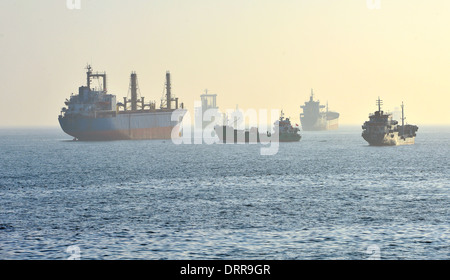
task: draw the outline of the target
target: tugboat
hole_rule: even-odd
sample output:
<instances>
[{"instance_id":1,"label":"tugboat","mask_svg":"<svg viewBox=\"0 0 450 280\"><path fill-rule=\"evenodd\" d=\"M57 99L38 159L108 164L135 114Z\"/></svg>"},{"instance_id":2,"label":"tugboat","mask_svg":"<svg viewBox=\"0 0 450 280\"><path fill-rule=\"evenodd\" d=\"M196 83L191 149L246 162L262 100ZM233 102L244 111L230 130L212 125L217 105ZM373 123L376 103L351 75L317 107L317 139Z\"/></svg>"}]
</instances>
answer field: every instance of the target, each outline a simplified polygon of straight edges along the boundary
<instances>
[{"instance_id":1,"label":"tugboat","mask_svg":"<svg viewBox=\"0 0 450 280\"><path fill-rule=\"evenodd\" d=\"M302 136L298 133L300 130L298 127L298 125L295 127L292 126L289 118L284 119L284 114L282 110L281 113L280 119L275 122L275 129L274 127L275 133L279 133L279 142L296 142L300 140Z\"/></svg>"},{"instance_id":2,"label":"tugboat","mask_svg":"<svg viewBox=\"0 0 450 280\"><path fill-rule=\"evenodd\" d=\"M217 135L222 143L261 143L261 138L265 139L272 136L271 132L261 133L259 132L258 128L254 127L246 130L241 130L235 129L229 125L216 125L214 128ZM301 135L298 132L301 130L297 127L293 127L288 117L285 120L283 111L281 111L281 115L279 119L274 124L274 133L279 135L279 139L274 139L270 138L270 141L285 142L296 142L301 139Z\"/></svg>"},{"instance_id":3,"label":"tugboat","mask_svg":"<svg viewBox=\"0 0 450 280\"><path fill-rule=\"evenodd\" d=\"M419 126L404 124L405 117L404 116L404 108L403 101L401 106L402 110L402 124L398 126L398 121L392 119L392 114L383 112L381 109L382 101L379 97L377 101L378 110L372 114L369 115L369 120L364 123L362 127L363 131L362 136L371 146L392 146L399 145L414 144L415 142L416 130L417 132Z\"/></svg>"}]
</instances>

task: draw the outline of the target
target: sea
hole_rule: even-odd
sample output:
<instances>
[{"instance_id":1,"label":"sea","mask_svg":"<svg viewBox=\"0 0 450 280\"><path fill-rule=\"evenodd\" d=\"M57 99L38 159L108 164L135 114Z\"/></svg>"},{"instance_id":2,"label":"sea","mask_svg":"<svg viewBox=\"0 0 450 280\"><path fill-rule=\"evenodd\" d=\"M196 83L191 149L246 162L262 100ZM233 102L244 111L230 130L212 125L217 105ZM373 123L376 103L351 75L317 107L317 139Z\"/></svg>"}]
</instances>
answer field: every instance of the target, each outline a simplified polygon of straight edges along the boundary
<instances>
[{"instance_id":1,"label":"sea","mask_svg":"<svg viewBox=\"0 0 450 280\"><path fill-rule=\"evenodd\" d=\"M276 154L261 155L262 144L176 144L169 140L114 141L90 142L74 141L59 128L0 128L0 260L63 260L70 259L93 260L355 260L378 259L385 260L450 259L450 127L419 125L415 145L388 147L371 147L361 137L361 126L342 126L336 131L314 132L301 131L302 139L296 143L280 143Z\"/></svg>"}]
</instances>

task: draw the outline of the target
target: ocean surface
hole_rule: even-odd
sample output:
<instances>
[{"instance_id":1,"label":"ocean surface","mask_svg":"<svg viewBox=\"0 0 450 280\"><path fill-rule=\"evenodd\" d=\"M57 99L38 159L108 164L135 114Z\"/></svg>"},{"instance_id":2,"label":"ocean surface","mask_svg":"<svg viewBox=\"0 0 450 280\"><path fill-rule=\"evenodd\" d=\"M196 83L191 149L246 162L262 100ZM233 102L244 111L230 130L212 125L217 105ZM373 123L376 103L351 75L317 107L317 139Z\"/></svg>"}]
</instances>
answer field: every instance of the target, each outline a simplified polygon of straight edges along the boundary
<instances>
[{"instance_id":1,"label":"ocean surface","mask_svg":"<svg viewBox=\"0 0 450 280\"><path fill-rule=\"evenodd\" d=\"M280 143L278 152L271 156L261 156L261 144L174 145L171 141L139 141L77 142L57 128L0 128L0 259L182 259L241 259L248 260L339 259L450 259L450 128L420 125L415 145L391 147L371 147L362 139L360 126L347 126L331 132L301 132L302 140L296 143Z\"/></svg>"}]
</instances>

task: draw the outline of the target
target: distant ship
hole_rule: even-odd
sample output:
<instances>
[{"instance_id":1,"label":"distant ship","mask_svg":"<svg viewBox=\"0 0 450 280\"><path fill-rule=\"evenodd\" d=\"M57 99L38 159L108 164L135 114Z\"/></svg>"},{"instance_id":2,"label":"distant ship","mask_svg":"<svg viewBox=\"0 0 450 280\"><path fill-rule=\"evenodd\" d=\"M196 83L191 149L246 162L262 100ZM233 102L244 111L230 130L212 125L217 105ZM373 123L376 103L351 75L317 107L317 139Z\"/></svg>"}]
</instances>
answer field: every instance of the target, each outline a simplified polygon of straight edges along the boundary
<instances>
[{"instance_id":1,"label":"distant ship","mask_svg":"<svg viewBox=\"0 0 450 280\"><path fill-rule=\"evenodd\" d=\"M275 127L274 126L275 134L279 133L279 141L282 142L296 142L300 140L301 139L301 135L299 133L300 130L297 124L295 127L291 125L290 118L286 118L285 120L283 111L281 111L281 115L279 119L274 123Z\"/></svg>"},{"instance_id":2,"label":"distant ship","mask_svg":"<svg viewBox=\"0 0 450 280\"><path fill-rule=\"evenodd\" d=\"M249 129L235 129L231 126L227 125L215 125L214 130L219 139L223 143L260 143L262 137L269 136L269 133L260 133L257 127L253 127Z\"/></svg>"},{"instance_id":3,"label":"distant ship","mask_svg":"<svg viewBox=\"0 0 450 280\"><path fill-rule=\"evenodd\" d=\"M64 132L74 137L74 140L123 140L146 139L170 139L173 137L179 137L179 131L177 126L186 112L181 102L181 108L178 108L178 98L173 98L171 92L170 73L166 71L166 99L162 99L160 109L156 109L155 102L144 103L144 96L138 100L137 91L138 93L137 76L135 72L131 72L130 84L131 98L124 97L123 103L116 103L116 95L107 94L106 73L93 73L90 64L87 67L87 85L79 87L79 93L71 96L65 103L66 107L62 108L61 113L58 118L61 127ZM96 88L92 87L93 79L101 79L102 83ZM177 110L178 116L176 121L172 120L172 113Z\"/></svg>"},{"instance_id":4,"label":"distant ship","mask_svg":"<svg viewBox=\"0 0 450 280\"><path fill-rule=\"evenodd\" d=\"M364 123L362 127L363 131L362 136L370 145L377 146L389 146L411 144L415 144L415 138L418 127L415 125L404 124L405 117L404 116L404 104L401 105L402 111L402 126L398 125L398 121L392 119L392 114L383 112L381 109L382 101L379 97L377 101L378 109L379 110L369 115L369 120Z\"/></svg>"},{"instance_id":5,"label":"distant ship","mask_svg":"<svg viewBox=\"0 0 450 280\"><path fill-rule=\"evenodd\" d=\"M314 96L312 88L311 91L310 100L300 107L303 109L303 113L300 114L301 126L304 131L313 131L334 130L338 128L339 113L328 110L328 105L320 105L320 101L314 101Z\"/></svg>"},{"instance_id":6,"label":"distant ship","mask_svg":"<svg viewBox=\"0 0 450 280\"><path fill-rule=\"evenodd\" d=\"M272 136L271 132L260 133L258 128L254 127L247 129L241 130L235 129L229 125L221 125L223 126L216 125L214 129L221 142L226 143L259 143L263 137L267 138ZM280 118L274 124L274 134L279 133L279 139L270 139L271 141L286 142L296 142L300 140L301 136L299 133L300 129L291 125L289 118L285 119L282 111Z\"/></svg>"}]
</instances>

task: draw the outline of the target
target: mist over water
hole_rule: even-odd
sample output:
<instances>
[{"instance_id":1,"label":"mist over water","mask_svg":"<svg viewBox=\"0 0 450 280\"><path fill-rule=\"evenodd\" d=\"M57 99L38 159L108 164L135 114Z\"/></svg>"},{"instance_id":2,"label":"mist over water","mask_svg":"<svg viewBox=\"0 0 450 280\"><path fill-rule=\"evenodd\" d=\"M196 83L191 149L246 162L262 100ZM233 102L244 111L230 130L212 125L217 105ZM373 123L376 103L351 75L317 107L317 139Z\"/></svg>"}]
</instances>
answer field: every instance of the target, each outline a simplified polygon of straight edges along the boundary
<instances>
[{"instance_id":1,"label":"mist over water","mask_svg":"<svg viewBox=\"0 0 450 280\"><path fill-rule=\"evenodd\" d=\"M175 145L170 141L74 142L59 129L0 129L0 259L68 259L71 255L67 250L69 246L78 246L80 259L366 259L371 257L369 246L376 246L380 259L448 259L450 255L449 245L450 219L449 157L450 127L419 127L415 145L392 147L371 147L362 139L360 126L347 126L336 131L320 132L301 132L302 140L296 143L280 143L278 153L272 156L260 156L261 145L216 144L212 145Z\"/></svg>"}]
</instances>

